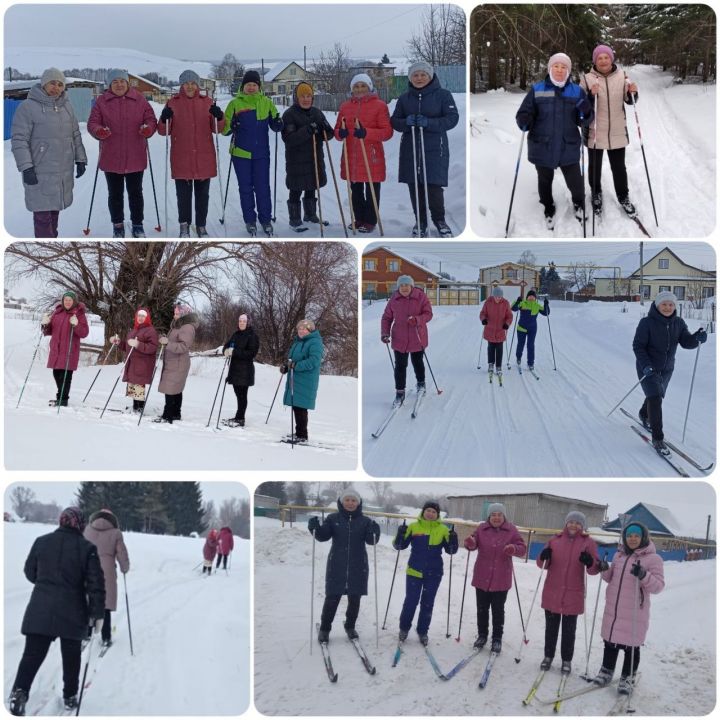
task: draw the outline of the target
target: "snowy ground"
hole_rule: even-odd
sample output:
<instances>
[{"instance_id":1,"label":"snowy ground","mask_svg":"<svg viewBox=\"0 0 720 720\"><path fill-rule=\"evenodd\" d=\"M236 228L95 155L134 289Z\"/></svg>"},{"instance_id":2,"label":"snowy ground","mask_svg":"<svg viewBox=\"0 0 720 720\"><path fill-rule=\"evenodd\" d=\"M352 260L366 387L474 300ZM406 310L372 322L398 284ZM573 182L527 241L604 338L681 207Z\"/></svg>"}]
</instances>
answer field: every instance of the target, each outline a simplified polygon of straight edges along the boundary
<instances>
[{"instance_id":1,"label":"snowy ground","mask_svg":"<svg viewBox=\"0 0 720 720\"><path fill-rule=\"evenodd\" d=\"M246 428L215 427L219 396L210 428L206 428L224 357L193 357L190 373L183 396L182 420L171 425L152 423L152 419L161 414L165 396L156 392L161 368L157 372L141 427L132 413L106 412L102 420L98 417L120 372L120 365L108 366L101 372L84 406L81 401L97 372L97 365L81 365L73 376L69 408L47 407L56 390L51 372L46 367L49 339L43 339L19 408L15 408L38 336L38 320L19 319L9 310L4 321L5 465L8 470L127 470L154 469L173 470L259 470L302 469L353 470L357 465L357 378L321 375L316 409L309 414L310 440L333 447L323 449L312 447L293 448L277 441L290 431L289 409L282 406L283 383L267 426L265 422L280 376L276 367L256 364L256 385L250 389ZM132 404L124 398L125 383L119 382L108 408L123 409ZM237 403L231 386L225 393L222 418L233 417ZM131 432L152 438L144 450L135 452L128 443ZM102 342L102 327L94 325L87 341ZM70 437L83 438L69 453L67 444ZM42 437L42 453L37 450L38 437Z\"/></svg>"},{"instance_id":2,"label":"snowy ground","mask_svg":"<svg viewBox=\"0 0 720 720\"><path fill-rule=\"evenodd\" d=\"M645 227L653 237L706 237L713 232L716 222L716 85L673 85L671 75L656 66L639 65L627 68L628 75L639 87L638 113L659 223L655 225L633 108L626 106L630 145L625 152L631 198ZM470 224L475 234L486 237L503 237L521 136L513 118L525 95L500 91L474 95L471 99L471 198ZM555 174L554 195L558 211L555 231L551 234L544 226L542 206L538 203L536 171L527 161L526 144L520 165L509 237L582 237L582 229L573 217L570 197L560 171ZM605 157L602 174L605 208L602 221L596 228L596 236L643 238L636 224L626 218L615 198L609 164ZM588 221L588 236L592 232Z\"/></svg>"},{"instance_id":3,"label":"snowy ground","mask_svg":"<svg viewBox=\"0 0 720 720\"><path fill-rule=\"evenodd\" d=\"M119 579L118 612L113 614L114 646L101 661L91 660L89 673L98 668L83 699L82 714L99 716L168 715L239 715L247 709L249 701L249 542L237 538L230 571L203 578L196 564L202 561L203 539L124 533L132 567L127 578L134 656L130 655L127 617L122 583ZM8 698L25 643L19 627L33 587L24 577L23 565L35 537L54 531L51 525L4 523L4 632L5 638L4 693ZM59 647L54 643L34 683L27 708L28 714L58 715L62 691L62 672ZM96 642L93 655L99 650Z\"/></svg>"},{"instance_id":4,"label":"snowy ground","mask_svg":"<svg viewBox=\"0 0 720 720\"><path fill-rule=\"evenodd\" d=\"M622 303L575 303L552 301L550 318L557 370L553 370L548 321L539 316L535 367L539 381L526 371L518 377L513 350L512 369L507 371L507 349L504 353L504 387L487 383L487 343L483 343L482 368L477 369L481 330L478 306L434 306L434 317L429 326L430 343L427 353L442 395L436 395L430 374L426 368L428 392L417 418L411 419L408 401L378 440L370 436L385 418L394 395L394 381L385 346L380 341L380 320L385 303L363 307L363 466L370 475L393 477L539 476L580 477L614 476L665 477L675 472L629 429L631 422L618 411L608 419L607 413L637 381L632 344L635 329L644 311L640 304L630 304L628 313L621 313ZM700 352L685 442L686 451L704 464L714 461L716 449L716 340L712 334ZM675 371L663 406L666 436L672 441L680 442L696 351L677 350ZM643 402L639 387L622 405L635 413ZM414 388L414 373L408 368L408 389ZM704 323L687 320L691 332ZM686 465L691 477L699 472Z\"/></svg>"},{"instance_id":5,"label":"snowy ground","mask_svg":"<svg viewBox=\"0 0 720 720\"><path fill-rule=\"evenodd\" d=\"M346 603L342 601L331 632L330 648L334 667L339 676L336 686L328 683L319 646L314 639L310 656L310 597L312 539L303 525L282 529L277 521L255 518L255 705L259 712L270 715L373 716L548 715L551 706L535 702L526 708L521 704L535 677L543 652L543 621L538 602L529 621L527 615L540 572L534 563L515 562L515 571L529 639L518 666L513 660L521 644L522 632L514 590L508 595L503 653L499 656L485 690L476 687L488 656L486 650L446 684L436 677L412 631L398 667L391 667L397 636L397 623L404 596L403 574L408 556L402 553L384 630L379 630L379 648L375 642L374 580L371 572L368 597L363 598L357 627L366 650L378 671L373 677L367 674L341 629ZM665 563L666 590L652 599L651 622L641 661L642 680L634 696L638 715L702 715L712 712L715 702L715 562ZM430 634L430 648L444 672L470 653L476 634L474 592L468 581L459 643L446 638L449 561L445 559L445 576L437 596ZM378 615L382 626L397 553L392 549L390 536L382 536L377 552ZM564 703L562 714L605 715L617 697L613 689L603 689ZM454 561L449 631L452 639L458 636L466 550L461 550ZM315 544L314 618L318 622L324 596L324 573L330 543ZM578 675L585 671L584 623L579 618L573 671L566 690L586 686ZM603 650L598 628L605 601L601 592L597 626L592 641L589 669L594 675L599 668ZM554 694L561 675L555 666L541 686L537 697L549 700ZM588 579L588 606L594 605L599 579ZM272 605L259 601L272 595ZM588 633L593 619L589 610Z\"/></svg>"},{"instance_id":6,"label":"snowy ground","mask_svg":"<svg viewBox=\"0 0 720 720\"><path fill-rule=\"evenodd\" d=\"M408 237L414 222L407 186L397 182L400 140L400 134L396 133L384 145L388 178L381 188L380 214L386 237ZM158 217L155 210L149 169L144 176L145 230L149 238L178 237L177 208L173 180L169 179L167 185L168 223L165 222L165 138L155 134L149 141L162 232L153 231ZM457 236L464 230L466 216L465 197L466 193L465 172L466 101L463 94L457 93L455 98L460 114L460 122L449 134L451 157L449 175L452 183L445 193L446 219ZM86 174L75 183L73 204L60 214L59 237L78 237L87 224L94 175L97 164L99 142L87 134L86 124L81 122L80 127L89 164ZM11 150L11 140L4 142L5 192L4 212L6 230L15 237L33 237L32 215L25 209L23 187ZM211 237L247 237L239 205L236 180L233 173L230 183L224 226L218 221L222 216L222 201L217 177L211 184L207 229ZM278 139L276 225L276 236L307 240L320 235L316 227L300 234L289 231L286 201L284 143ZM90 226L90 238L111 237L112 229L107 203L107 189L104 177L99 177ZM331 223L323 232L326 238L344 238L330 171L328 166L329 183L321 192L323 218ZM346 185L340 178L341 143L330 141L331 152L335 167L346 223L350 222ZM219 136L222 180L227 182L230 136ZM218 103L223 110L231 100L230 96L218 96ZM328 122L334 127L337 113L325 112ZM363 241L380 236L377 228L375 233L354 238ZM163 105L151 103L158 118ZM129 212L126 201L125 215L129 231ZM396 103L392 101L389 108L391 115ZM286 108L278 106L281 115ZM271 137L271 153L275 140ZM275 163L271 157L271 171Z\"/></svg>"}]
</instances>

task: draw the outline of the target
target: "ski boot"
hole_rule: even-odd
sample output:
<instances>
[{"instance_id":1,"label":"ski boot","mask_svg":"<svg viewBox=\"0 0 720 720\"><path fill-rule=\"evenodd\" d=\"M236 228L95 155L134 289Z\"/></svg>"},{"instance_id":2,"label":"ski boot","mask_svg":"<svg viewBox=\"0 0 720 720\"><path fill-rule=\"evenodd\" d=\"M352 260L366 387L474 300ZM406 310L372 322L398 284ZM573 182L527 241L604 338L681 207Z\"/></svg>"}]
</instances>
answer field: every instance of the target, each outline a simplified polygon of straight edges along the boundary
<instances>
[{"instance_id":1,"label":"ski boot","mask_svg":"<svg viewBox=\"0 0 720 720\"><path fill-rule=\"evenodd\" d=\"M584 210L583 205L574 203L573 206L573 210L575 219L579 222L582 227L584 218Z\"/></svg>"},{"instance_id":2,"label":"ski boot","mask_svg":"<svg viewBox=\"0 0 720 720\"><path fill-rule=\"evenodd\" d=\"M440 236L444 238L453 237L453 234L451 229L444 220L434 221L434 224Z\"/></svg>"},{"instance_id":3,"label":"ski boot","mask_svg":"<svg viewBox=\"0 0 720 720\"><path fill-rule=\"evenodd\" d=\"M125 228L124 223L114 223L113 226L113 233L112 238L125 238Z\"/></svg>"},{"instance_id":4,"label":"ski boot","mask_svg":"<svg viewBox=\"0 0 720 720\"><path fill-rule=\"evenodd\" d=\"M421 224L419 229L417 223L414 223L412 230L412 234L411 232L413 238L427 238L427 226Z\"/></svg>"},{"instance_id":5,"label":"ski boot","mask_svg":"<svg viewBox=\"0 0 720 720\"><path fill-rule=\"evenodd\" d=\"M553 231L555 226L555 214L556 210L554 205L549 208L545 207L544 216L546 227L548 230Z\"/></svg>"},{"instance_id":6,"label":"ski boot","mask_svg":"<svg viewBox=\"0 0 720 720\"><path fill-rule=\"evenodd\" d=\"M640 421L642 425L646 430L651 431L651 425L650 425L648 417L643 415L639 413L638 416Z\"/></svg>"},{"instance_id":7,"label":"ski boot","mask_svg":"<svg viewBox=\"0 0 720 720\"><path fill-rule=\"evenodd\" d=\"M403 642L407 639L408 635L408 631L404 630L400 630L398 634L398 638L399 642Z\"/></svg>"},{"instance_id":8,"label":"ski boot","mask_svg":"<svg viewBox=\"0 0 720 720\"><path fill-rule=\"evenodd\" d=\"M161 416L159 417L154 418L152 422L157 423L166 423L171 424L173 423L173 419L168 418Z\"/></svg>"},{"instance_id":9,"label":"ski boot","mask_svg":"<svg viewBox=\"0 0 720 720\"><path fill-rule=\"evenodd\" d=\"M9 711L12 716L24 716L26 704L28 700L28 694L25 690L18 688L13 689L9 699Z\"/></svg>"},{"instance_id":10,"label":"ski boot","mask_svg":"<svg viewBox=\"0 0 720 720\"><path fill-rule=\"evenodd\" d=\"M111 638L107 638L109 639L103 639L101 645L103 648L107 648L111 647L113 643Z\"/></svg>"},{"instance_id":11,"label":"ski boot","mask_svg":"<svg viewBox=\"0 0 720 720\"><path fill-rule=\"evenodd\" d=\"M418 637L419 641L423 646L427 647L429 640L428 636L429 635L425 634L418 633Z\"/></svg>"},{"instance_id":12,"label":"ski boot","mask_svg":"<svg viewBox=\"0 0 720 720\"><path fill-rule=\"evenodd\" d=\"M327 631L320 629L318 632L318 642L321 644L327 644L329 641L329 631Z\"/></svg>"},{"instance_id":13,"label":"ski boot","mask_svg":"<svg viewBox=\"0 0 720 720\"><path fill-rule=\"evenodd\" d=\"M393 402L393 408L399 408L404 403L405 397L405 390L396 390L396 394L395 398Z\"/></svg>"},{"instance_id":14,"label":"ski boot","mask_svg":"<svg viewBox=\"0 0 720 720\"><path fill-rule=\"evenodd\" d=\"M132 238L145 238L146 236L144 229L142 224L132 224Z\"/></svg>"},{"instance_id":15,"label":"ski boot","mask_svg":"<svg viewBox=\"0 0 720 720\"><path fill-rule=\"evenodd\" d=\"M570 661L562 661L561 668L561 674L570 674L572 669L572 666Z\"/></svg>"},{"instance_id":16,"label":"ski boot","mask_svg":"<svg viewBox=\"0 0 720 720\"><path fill-rule=\"evenodd\" d=\"M179 238L190 238L189 223L185 222L181 222L179 225Z\"/></svg>"},{"instance_id":17,"label":"ski boot","mask_svg":"<svg viewBox=\"0 0 720 720\"><path fill-rule=\"evenodd\" d=\"M64 707L66 711L70 711L77 710L78 706L78 695L73 695L71 696L63 698L64 703Z\"/></svg>"},{"instance_id":18,"label":"ski boot","mask_svg":"<svg viewBox=\"0 0 720 720\"><path fill-rule=\"evenodd\" d=\"M250 222L252 223L246 223L245 226L247 233L252 237L256 237L257 235L257 226L255 222Z\"/></svg>"},{"instance_id":19,"label":"ski boot","mask_svg":"<svg viewBox=\"0 0 720 720\"><path fill-rule=\"evenodd\" d=\"M274 231L273 226L271 222L264 222L266 223L261 223L261 226L266 236L270 238L274 236Z\"/></svg>"},{"instance_id":20,"label":"ski boot","mask_svg":"<svg viewBox=\"0 0 720 720\"><path fill-rule=\"evenodd\" d=\"M500 386L502 386L503 380L503 378L502 367L496 367L496 373L498 381Z\"/></svg>"},{"instance_id":21,"label":"ski boot","mask_svg":"<svg viewBox=\"0 0 720 720\"><path fill-rule=\"evenodd\" d=\"M553 658L549 657L544 657L540 665L540 669L545 671L549 670L552 664L553 660Z\"/></svg>"},{"instance_id":22,"label":"ski boot","mask_svg":"<svg viewBox=\"0 0 720 720\"><path fill-rule=\"evenodd\" d=\"M417 394L421 394L426 392L426 385L424 381L422 382L417 382L416 389Z\"/></svg>"},{"instance_id":23,"label":"ski boot","mask_svg":"<svg viewBox=\"0 0 720 720\"><path fill-rule=\"evenodd\" d=\"M204 238L209 237L208 233L206 229L206 226L197 226L195 227L196 233L198 238Z\"/></svg>"},{"instance_id":24,"label":"ski boot","mask_svg":"<svg viewBox=\"0 0 720 720\"><path fill-rule=\"evenodd\" d=\"M621 676L618 686L618 694L625 695L630 695L632 691L634 684L632 678L627 676Z\"/></svg>"},{"instance_id":25,"label":"ski boot","mask_svg":"<svg viewBox=\"0 0 720 720\"><path fill-rule=\"evenodd\" d=\"M359 639L359 636L357 632L354 627L349 627L345 626L345 630L347 635L350 640Z\"/></svg>"},{"instance_id":26,"label":"ski boot","mask_svg":"<svg viewBox=\"0 0 720 720\"><path fill-rule=\"evenodd\" d=\"M666 457L671 457L671 452L667 445L664 442L664 440L653 440L652 443L653 448L655 449L657 453Z\"/></svg>"},{"instance_id":27,"label":"ski boot","mask_svg":"<svg viewBox=\"0 0 720 720\"><path fill-rule=\"evenodd\" d=\"M491 652L496 654L500 654L502 649L502 639L496 638L491 640Z\"/></svg>"},{"instance_id":28,"label":"ski boot","mask_svg":"<svg viewBox=\"0 0 720 720\"><path fill-rule=\"evenodd\" d=\"M488 380L491 385L493 381L494 369L491 365L488 368Z\"/></svg>"},{"instance_id":29,"label":"ski boot","mask_svg":"<svg viewBox=\"0 0 720 720\"><path fill-rule=\"evenodd\" d=\"M636 209L634 205L630 201L628 196L622 199L618 198L618 200L622 208L628 215L628 216L632 218L636 216Z\"/></svg>"},{"instance_id":30,"label":"ski boot","mask_svg":"<svg viewBox=\"0 0 720 720\"><path fill-rule=\"evenodd\" d=\"M528 366L528 370L531 372L535 371L534 370L534 365L529 364Z\"/></svg>"},{"instance_id":31,"label":"ski boot","mask_svg":"<svg viewBox=\"0 0 720 720\"><path fill-rule=\"evenodd\" d=\"M474 643L473 647L479 650L482 650L486 644L488 639L486 635L479 635Z\"/></svg>"},{"instance_id":32,"label":"ski boot","mask_svg":"<svg viewBox=\"0 0 720 720\"><path fill-rule=\"evenodd\" d=\"M591 199L592 210L596 217L601 216L602 212L603 203L602 196L602 192L592 194Z\"/></svg>"},{"instance_id":33,"label":"ski boot","mask_svg":"<svg viewBox=\"0 0 720 720\"><path fill-rule=\"evenodd\" d=\"M357 232L364 234L369 234L373 232L375 228L375 224L364 222L357 225Z\"/></svg>"},{"instance_id":34,"label":"ski boot","mask_svg":"<svg viewBox=\"0 0 720 720\"><path fill-rule=\"evenodd\" d=\"M591 681L596 685L603 687L607 686L611 682L614 672L604 667L601 667L596 677Z\"/></svg>"}]
</instances>

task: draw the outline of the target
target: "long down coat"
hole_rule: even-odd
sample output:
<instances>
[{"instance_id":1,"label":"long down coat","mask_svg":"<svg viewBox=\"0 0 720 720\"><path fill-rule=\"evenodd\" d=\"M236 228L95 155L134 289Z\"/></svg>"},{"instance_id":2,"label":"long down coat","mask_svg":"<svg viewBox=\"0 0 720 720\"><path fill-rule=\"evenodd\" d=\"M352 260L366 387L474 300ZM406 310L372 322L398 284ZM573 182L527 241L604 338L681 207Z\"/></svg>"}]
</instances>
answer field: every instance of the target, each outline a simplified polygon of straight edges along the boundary
<instances>
[{"instance_id":1,"label":"long down coat","mask_svg":"<svg viewBox=\"0 0 720 720\"><path fill-rule=\"evenodd\" d=\"M80 532L73 528L60 527L53 532L36 538L25 563L24 574L34 587L22 621L21 632L26 635L35 634L77 640L86 639L90 621L104 618L105 604L105 586L103 574L96 547L84 538Z\"/></svg>"},{"instance_id":2,"label":"long down coat","mask_svg":"<svg viewBox=\"0 0 720 720\"><path fill-rule=\"evenodd\" d=\"M158 335L156 329L151 325L143 325L129 331L126 340L120 343L120 349L126 353L132 349L127 344L127 340L136 338L139 344L135 347L127 358L122 380L133 384L146 385L150 383L155 363L158 345Z\"/></svg>"},{"instance_id":3,"label":"long down coat","mask_svg":"<svg viewBox=\"0 0 720 720\"><path fill-rule=\"evenodd\" d=\"M432 308L425 292L418 288L413 288L409 296L405 297L397 290L387 302L381 321L381 335L391 335L391 348L404 353L420 351L429 345L427 324L433 317ZM418 324L413 326L408 322L410 317L416 318Z\"/></svg>"},{"instance_id":4,"label":"long down coat","mask_svg":"<svg viewBox=\"0 0 720 720\"><path fill-rule=\"evenodd\" d=\"M226 382L233 385L244 386L253 386L255 381L255 375L254 360L260 348L260 341L252 326L248 326L245 330L237 330L223 347L223 351L232 346L233 350L230 361Z\"/></svg>"},{"instance_id":5,"label":"long down coat","mask_svg":"<svg viewBox=\"0 0 720 720\"><path fill-rule=\"evenodd\" d=\"M48 356L47 367L53 369L65 369L67 360L68 370L73 371L77 370L79 362L80 346L80 340L88 336L89 332L89 327L85 313L85 304L75 302L69 310L65 309L62 303L57 304L52 314L50 323L42 328L43 335L51 336ZM77 316L78 323L73 330L70 322L71 316ZM68 357L68 351L72 332L72 344Z\"/></svg>"},{"instance_id":6,"label":"long down coat","mask_svg":"<svg viewBox=\"0 0 720 720\"><path fill-rule=\"evenodd\" d=\"M302 338L297 335L289 351L289 358L294 361L292 398L291 399L290 375L288 371L284 396L284 405L302 408L310 410L315 409L316 398L319 385L320 370L323 358L324 348L320 334L317 329Z\"/></svg>"},{"instance_id":7,"label":"long down coat","mask_svg":"<svg viewBox=\"0 0 720 720\"><path fill-rule=\"evenodd\" d=\"M11 147L18 171L22 171L34 167L39 183L32 186L24 184L26 209L30 211L61 211L73 203L74 163L88 163L76 116L65 91L57 98L50 97L38 83L29 91L27 99L19 105L13 118L11 130Z\"/></svg>"},{"instance_id":8,"label":"long down coat","mask_svg":"<svg viewBox=\"0 0 720 720\"><path fill-rule=\"evenodd\" d=\"M315 534L315 539L321 542L332 540L331 548L328 555L325 580L325 590L327 595L367 595L369 569L367 552L364 545L373 545L379 541L379 527L368 517L362 514L362 501L353 512L344 509L339 499L337 500L338 512L329 514Z\"/></svg>"},{"instance_id":9,"label":"long down coat","mask_svg":"<svg viewBox=\"0 0 720 720\"><path fill-rule=\"evenodd\" d=\"M197 315L193 313L189 313L177 320L178 327L171 330L167 336L169 341L165 348L163 355L163 367L158 388L159 392L169 395L176 395L182 393L190 370L190 350L194 341L196 327L199 323Z\"/></svg>"},{"instance_id":10,"label":"long down coat","mask_svg":"<svg viewBox=\"0 0 720 720\"><path fill-rule=\"evenodd\" d=\"M117 518L109 510L101 510L92 515L89 523L84 532L85 538L96 546L105 579L105 609L112 611L117 610L117 577L116 564L120 565L121 573L126 574L130 568L128 553L123 538L122 532L119 528Z\"/></svg>"},{"instance_id":11,"label":"long down coat","mask_svg":"<svg viewBox=\"0 0 720 720\"><path fill-rule=\"evenodd\" d=\"M508 590L512 587L513 556L522 557L526 554L526 545L515 526L505 519L502 524L496 528L488 522L480 524L472 534L465 539L464 545L469 551L477 550L478 555L474 565L472 581L472 586L487 592L503 591ZM506 554L504 548L509 545L513 545L513 551L511 555Z\"/></svg>"},{"instance_id":12,"label":"long down coat","mask_svg":"<svg viewBox=\"0 0 720 720\"><path fill-rule=\"evenodd\" d=\"M480 320L488 320L487 324L483 328L483 337L486 341L494 343L501 343L505 341L507 334L507 330L504 326L511 327L513 320L513 316L508 299L502 298L498 301L492 295L484 303L479 316Z\"/></svg>"}]
</instances>

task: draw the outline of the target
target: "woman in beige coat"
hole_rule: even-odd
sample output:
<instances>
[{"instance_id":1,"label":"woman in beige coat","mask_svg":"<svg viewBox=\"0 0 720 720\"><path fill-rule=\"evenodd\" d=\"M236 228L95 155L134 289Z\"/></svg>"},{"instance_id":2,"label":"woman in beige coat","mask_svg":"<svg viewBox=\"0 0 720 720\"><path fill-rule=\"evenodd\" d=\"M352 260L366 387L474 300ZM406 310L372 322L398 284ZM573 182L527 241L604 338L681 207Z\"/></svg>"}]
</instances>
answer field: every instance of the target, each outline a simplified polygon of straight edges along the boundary
<instances>
[{"instance_id":1,"label":"woman in beige coat","mask_svg":"<svg viewBox=\"0 0 720 720\"><path fill-rule=\"evenodd\" d=\"M629 143L625 104L633 104L637 99L637 85L629 81L625 72L616 65L613 49L606 45L598 45L593 52L593 68L580 76L580 85L589 95L595 110L594 120L585 131L585 142L588 149L588 175L593 211L597 217L602 214L602 197L601 182L603 151L607 151L617 198L623 209L630 217L636 214L635 206L630 202L627 173L625 165L625 148Z\"/></svg>"},{"instance_id":2,"label":"woman in beige coat","mask_svg":"<svg viewBox=\"0 0 720 720\"><path fill-rule=\"evenodd\" d=\"M103 646L108 647L112 644L111 633L111 612L117 610L117 582L116 563L120 565L120 569L123 574L128 573L130 565L128 554L117 519L109 509L103 509L91 515L90 521L84 531L84 537L96 546L105 581L105 606L104 619L101 633Z\"/></svg>"},{"instance_id":3,"label":"woman in beige coat","mask_svg":"<svg viewBox=\"0 0 720 720\"><path fill-rule=\"evenodd\" d=\"M195 331L199 323L198 318L190 306L179 303L175 306L173 323L175 327L165 336L160 337L159 341L163 348L163 366L158 391L165 394L165 403L163 414L153 421L170 423L181 418L182 394L190 369L190 350L194 341Z\"/></svg>"}]
</instances>

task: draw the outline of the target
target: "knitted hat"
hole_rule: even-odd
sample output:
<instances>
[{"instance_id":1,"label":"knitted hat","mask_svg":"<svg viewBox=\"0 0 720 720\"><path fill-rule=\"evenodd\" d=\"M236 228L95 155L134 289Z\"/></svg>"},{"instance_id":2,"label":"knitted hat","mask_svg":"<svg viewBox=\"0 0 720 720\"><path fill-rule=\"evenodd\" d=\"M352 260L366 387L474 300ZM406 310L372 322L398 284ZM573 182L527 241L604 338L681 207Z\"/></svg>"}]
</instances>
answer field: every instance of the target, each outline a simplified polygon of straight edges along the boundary
<instances>
[{"instance_id":1,"label":"knitted hat","mask_svg":"<svg viewBox=\"0 0 720 720\"><path fill-rule=\"evenodd\" d=\"M492 513L496 513L497 512L502 513L503 517L506 517L506 510L504 504L500 503L492 503L488 505L487 514L488 520Z\"/></svg>"},{"instance_id":2,"label":"knitted hat","mask_svg":"<svg viewBox=\"0 0 720 720\"><path fill-rule=\"evenodd\" d=\"M402 275L398 277L397 283L397 287L399 290L400 285L409 285L413 287L415 286L414 280L411 276L407 275Z\"/></svg>"},{"instance_id":3,"label":"knitted hat","mask_svg":"<svg viewBox=\"0 0 720 720\"><path fill-rule=\"evenodd\" d=\"M66 83L66 79L63 73L58 68L50 67L43 71L40 82L41 86L44 87L48 83L52 81L62 82L64 86Z\"/></svg>"},{"instance_id":4,"label":"knitted hat","mask_svg":"<svg viewBox=\"0 0 720 720\"><path fill-rule=\"evenodd\" d=\"M179 311L180 318L194 311L193 310L192 307L187 304L178 302L175 306Z\"/></svg>"},{"instance_id":5,"label":"knitted hat","mask_svg":"<svg viewBox=\"0 0 720 720\"><path fill-rule=\"evenodd\" d=\"M179 78L179 82L181 85L186 83L193 82L199 85L200 78L198 74L192 70L189 69L182 72Z\"/></svg>"},{"instance_id":6,"label":"knitted hat","mask_svg":"<svg viewBox=\"0 0 720 720\"><path fill-rule=\"evenodd\" d=\"M613 50L609 46L601 44L599 45L593 50L592 57L593 64L595 64L599 55L604 53L609 55L612 63L614 62L615 56Z\"/></svg>"},{"instance_id":7,"label":"knitted hat","mask_svg":"<svg viewBox=\"0 0 720 720\"><path fill-rule=\"evenodd\" d=\"M66 297L70 297L73 301L77 301L77 296L75 292L71 290L68 290L63 293L61 300L65 298Z\"/></svg>"},{"instance_id":8,"label":"knitted hat","mask_svg":"<svg viewBox=\"0 0 720 720\"><path fill-rule=\"evenodd\" d=\"M71 506L64 509L61 514L59 520L59 527L73 528L82 533L86 526L85 518L79 507Z\"/></svg>"},{"instance_id":9,"label":"knitted hat","mask_svg":"<svg viewBox=\"0 0 720 720\"><path fill-rule=\"evenodd\" d=\"M305 82L300 82L297 86L295 90L295 96L299 98L301 95L310 96L314 96L314 91L312 87L309 83Z\"/></svg>"},{"instance_id":10,"label":"knitted hat","mask_svg":"<svg viewBox=\"0 0 720 720\"><path fill-rule=\"evenodd\" d=\"M494 288L493 287L492 294L495 298L496 297L502 298L504 295L503 291L501 287L498 286Z\"/></svg>"},{"instance_id":11,"label":"knitted hat","mask_svg":"<svg viewBox=\"0 0 720 720\"><path fill-rule=\"evenodd\" d=\"M536 298L537 298L537 294L536 290L532 289L531 289L527 292L526 297L526 298L531 296L531 295Z\"/></svg>"},{"instance_id":12,"label":"knitted hat","mask_svg":"<svg viewBox=\"0 0 720 720\"><path fill-rule=\"evenodd\" d=\"M428 501L424 503L422 510L421 515L424 515L425 510L429 508L434 509L437 513L439 517L440 514L440 507L438 502L432 501Z\"/></svg>"},{"instance_id":13,"label":"knitted hat","mask_svg":"<svg viewBox=\"0 0 720 720\"><path fill-rule=\"evenodd\" d=\"M639 534L641 537L639 548L645 548L649 543L650 539L647 527L639 521L634 520L622 530L622 539L623 545L627 551L632 552L632 551L627 545L627 536L630 534Z\"/></svg>"},{"instance_id":14,"label":"knitted hat","mask_svg":"<svg viewBox=\"0 0 720 720\"><path fill-rule=\"evenodd\" d=\"M251 323L251 319L249 315L246 313L244 313L240 315L239 314L238 321L245 319L246 322L248 327L249 327Z\"/></svg>"},{"instance_id":15,"label":"knitted hat","mask_svg":"<svg viewBox=\"0 0 720 720\"><path fill-rule=\"evenodd\" d=\"M663 302L671 302L677 306L677 298L675 294L669 291L660 291L657 295L654 301L655 306L658 307Z\"/></svg>"},{"instance_id":16,"label":"knitted hat","mask_svg":"<svg viewBox=\"0 0 720 720\"><path fill-rule=\"evenodd\" d=\"M339 498L340 502L349 497L355 499L359 504L362 500L361 497L357 491L350 487L342 491Z\"/></svg>"},{"instance_id":17,"label":"knitted hat","mask_svg":"<svg viewBox=\"0 0 720 720\"><path fill-rule=\"evenodd\" d=\"M111 69L108 73L106 82L109 87L115 79L122 79L129 83L129 76L127 70L117 69Z\"/></svg>"},{"instance_id":18,"label":"knitted hat","mask_svg":"<svg viewBox=\"0 0 720 720\"><path fill-rule=\"evenodd\" d=\"M582 512L578 511L572 511L567 514L565 521L565 526L570 522L576 522L582 525L583 530L587 529L587 523L586 516Z\"/></svg>"},{"instance_id":19,"label":"knitted hat","mask_svg":"<svg viewBox=\"0 0 720 720\"><path fill-rule=\"evenodd\" d=\"M255 70L247 70L244 74L242 80L241 86L243 89L246 84L251 82L257 84L258 86L262 84L261 83L260 74Z\"/></svg>"},{"instance_id":20,"label":"knitted hat","mask_svg":"<svg viewBox=\"0 0 720 720\"><path fill-rule=\"evenodd\" d=\"M551 56L548 62L547 67L548 74L552 82L557 85L559 83L553 79L551 69L554 64L561 64L565 66L567 71L565 78L558 85L563 86L570 76L572 68L572 63L568 55L561 53L556 53Z\"/></svg>"},{"instance_id":21,"label":"knitted hat","mask_svg":"<svg viewBox=\"0 0 720 720\"><path fill-rule=\"evenodd\" d=\"M626 537L631 534L642 535L643 530L642 530L641 526L636 523L632 523L625 528L624 533Z\"/></svg>"},{"instance_id":22,"label":"knitted hat","mask_svg":"<svg viewBox=\"0 0 720 720\"><path fill-rule=\"evenodd\" d=\"M361 82L367 84L371 92L374 90L373 82L369 75L365 73L359 73L353 77L350 83L350 87L351 91L356 84Z\"/></svg>"},{"instance_id":23,"label":"knitted hat","mask_svg":"<svg viewBox=\"0 0 720 720\"><path fill-rule=\"evenodd\" d=\"M432 66L428 63L424 61L419 61L412 64L408 69L408 78L411 78L414 73L419 71L424 72L431 78L434 76L434 70Z\"/></svg>"}]
</instances>

